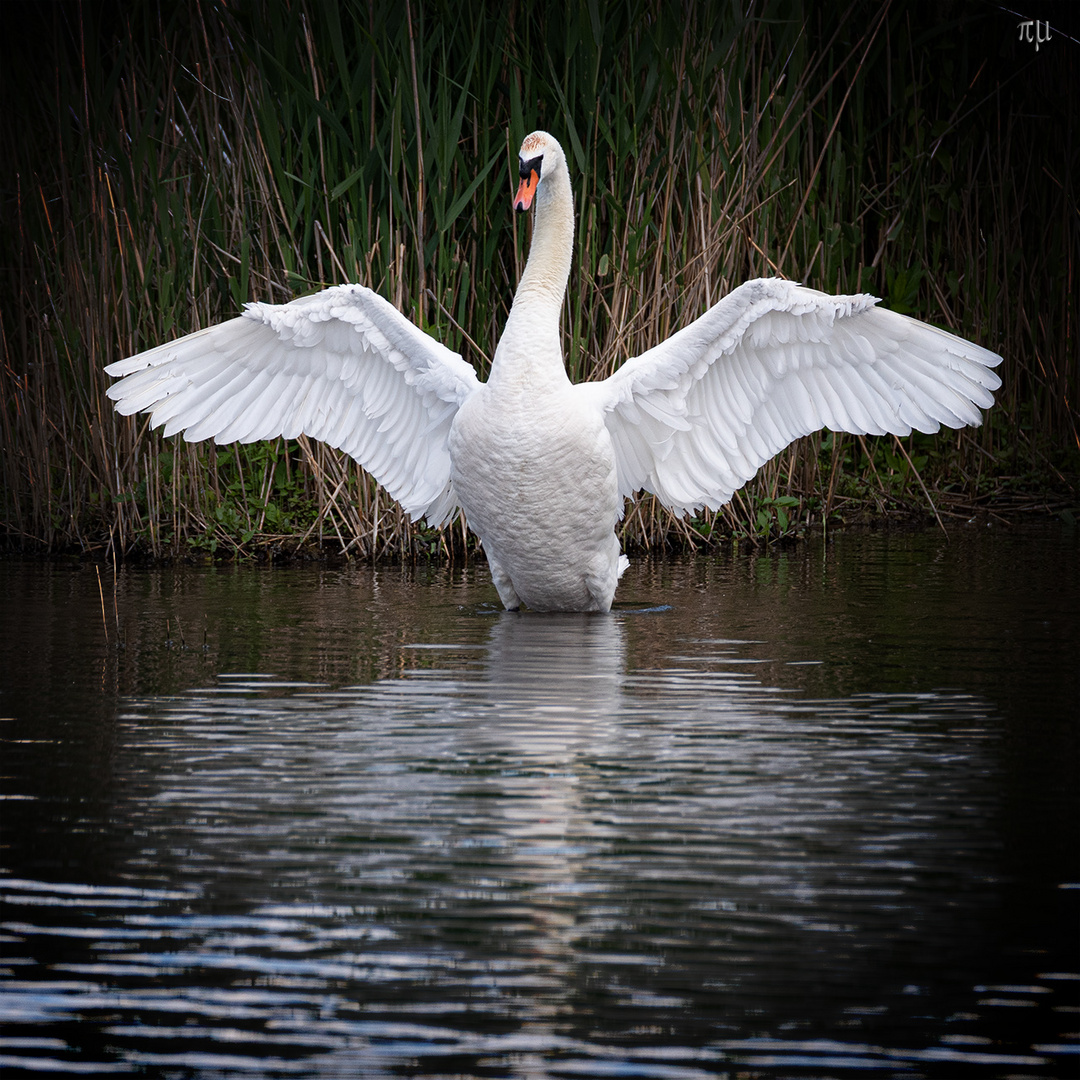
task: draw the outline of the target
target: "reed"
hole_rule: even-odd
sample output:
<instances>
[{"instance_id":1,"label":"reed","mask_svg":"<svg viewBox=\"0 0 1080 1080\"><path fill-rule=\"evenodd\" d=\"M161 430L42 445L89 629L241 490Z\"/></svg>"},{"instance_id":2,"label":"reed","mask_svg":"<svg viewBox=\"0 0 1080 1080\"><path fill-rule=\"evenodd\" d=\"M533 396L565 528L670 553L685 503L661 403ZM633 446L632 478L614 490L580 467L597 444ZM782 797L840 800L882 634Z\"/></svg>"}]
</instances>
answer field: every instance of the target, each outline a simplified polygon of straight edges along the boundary
<instances>
[{"instance_id":1,"label":"reed","mask_svg":"<svg viewBox=\"0 0 1080 1080\"><path fill-rule=\"evenodd\" d=\"M627 508L623 538L629 547L777 536L870 509L966 514L976 505L1075 508L1078 447L1077 278L1077 65L1066 39L1035 54L1002 11L935 4L855 4L827 12L768 0L744 15L739 6L648 2L463 6L443 3L191 2L0 7L7 49L0 144L6 168L2 236L3 488L0 523L7 544L170 556L340 550L364 558L461 552L470 545L460 520L439 532L411 524L352 460L309 441L221 447L163 439L141 419L117 418L104 394L106 363L234 314L247 299L282 300L342 280L368 283L485 372L527 251L526 227L510 211L514 151L526 131L545 126L562 139L574 178L579 231L564 325L572 377L598 378L669 333L747 277L777 273L829 291L873 291L888 304L978 340L1007 356L1000 400L982 429L902 440L813 435L779 456L721 513L676 522L647 495Z\"/></svg>"}]
</instances>

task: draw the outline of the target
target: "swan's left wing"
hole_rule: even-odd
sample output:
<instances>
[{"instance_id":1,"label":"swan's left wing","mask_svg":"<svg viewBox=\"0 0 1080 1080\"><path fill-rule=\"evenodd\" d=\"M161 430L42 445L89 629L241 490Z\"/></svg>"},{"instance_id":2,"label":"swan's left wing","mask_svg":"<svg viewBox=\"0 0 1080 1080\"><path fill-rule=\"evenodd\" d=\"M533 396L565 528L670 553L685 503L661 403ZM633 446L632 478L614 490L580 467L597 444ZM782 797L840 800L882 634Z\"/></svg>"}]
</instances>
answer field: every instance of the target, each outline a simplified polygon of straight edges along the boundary
<instances>
[{"instance_id":1,"label":"swan's left wing","mask_svg":"<svg viewBox=\"0 0 1080 1080\"><path fill-rule=\"evenodd\" d=\"M1001 379L991 370L1002 357L937 328L879 307L871 295L830 296L778 278L745 282L690 325L651 350L628 361L606 381L578 385L604 413L615 451L620 493L626 497L645 488L678 514L721 507L762 465L797 438L823 428L861 434L936 432L942 424L954 428L981 423L980 408L989 408Z\"/></svg>"},{"instance_id":2,"label":"swan's left wing","mask_svg":"<svg viewBox=\"0 0 1080 1080\"><path fill-rule=\"evenodd\" d=\"M245 442L306 434L347 452L369 471L414 519L424 516L433 524L441 524L457 507L450 481L449 430L461 402L480 385L473 367L420 329L381 297L363 286L343 284L283 305L247 304L244 315L107 366L106 373L122 378L106 391L122 415L148 410L153 427L164 425L165 436L183 432L187 441Z\"/></svg>"}]
</instances>

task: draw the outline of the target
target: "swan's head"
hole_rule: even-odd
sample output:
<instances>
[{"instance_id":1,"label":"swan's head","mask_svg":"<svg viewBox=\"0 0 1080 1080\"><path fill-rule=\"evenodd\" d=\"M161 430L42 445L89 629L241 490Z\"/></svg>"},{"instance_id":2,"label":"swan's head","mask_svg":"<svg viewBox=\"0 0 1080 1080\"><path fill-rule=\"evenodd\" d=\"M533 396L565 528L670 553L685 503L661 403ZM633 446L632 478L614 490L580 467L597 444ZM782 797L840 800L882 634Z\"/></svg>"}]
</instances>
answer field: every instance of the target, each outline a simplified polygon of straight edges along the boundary
<instances>
[{"instance_id":1,"label":"swan's head","mask_svg":"<svg viewBox=\"0 0 1080 1080\"><path fill-rule=\"evenodd\" d=\"M558 142L549 133L542 131L535 131L525 138L519 152L519 166L520 184L514 200L514 209L520 212L526 211L531 207L539 185L560 167L565 170L566 164L564 153Z\"/></svg>"}]
</instances>

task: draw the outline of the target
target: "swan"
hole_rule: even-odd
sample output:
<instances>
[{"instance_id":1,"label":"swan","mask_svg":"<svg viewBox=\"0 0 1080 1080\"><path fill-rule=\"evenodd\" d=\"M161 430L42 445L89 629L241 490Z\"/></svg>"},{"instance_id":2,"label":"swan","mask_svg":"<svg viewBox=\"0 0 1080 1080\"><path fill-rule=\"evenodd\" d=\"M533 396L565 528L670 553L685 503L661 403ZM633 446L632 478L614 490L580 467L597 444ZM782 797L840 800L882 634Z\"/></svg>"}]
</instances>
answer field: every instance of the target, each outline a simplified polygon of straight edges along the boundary
<instances>
[{"instance_id":1,"label":"swan","mask_svg":"<svg viewBox=\"0 0 1080 1080\"><path fill-rule=\"evenodd\" d=\"M645 488L677 515L721 507L764 463L800 436L819 430L899 435L979 424L1001 381L993 369L1002 357L952 334L880 307L871 295L831 296L776 277L747 281L670 338L625 363L605 381L570 383L560 342L560 315L571 266L574 231L573 197L565 154L554 136L536 130L521 143L515 210L535 212L530 252L485 383L467 361L424 332L379 295L358 284L336 286L282 305L249 303L241 316L111 364L109 395L121 415L149 412L151 425L193 441L244 442L305 434L351 454L411 515L439 527L460 508L484 549L503 606L550 611L608 611L626 565L615 530L628 497Z\"/></svg>"}]
</instances>

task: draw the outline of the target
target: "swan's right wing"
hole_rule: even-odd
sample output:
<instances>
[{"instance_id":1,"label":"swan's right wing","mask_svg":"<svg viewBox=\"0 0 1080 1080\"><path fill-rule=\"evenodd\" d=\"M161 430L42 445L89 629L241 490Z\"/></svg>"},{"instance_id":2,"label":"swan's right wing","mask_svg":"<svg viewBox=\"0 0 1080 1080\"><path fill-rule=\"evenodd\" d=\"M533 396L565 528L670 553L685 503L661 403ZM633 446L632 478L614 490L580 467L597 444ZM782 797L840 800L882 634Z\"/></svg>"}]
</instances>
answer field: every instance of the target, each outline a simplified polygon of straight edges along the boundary
<instances>
[{"instance_id":1,"label":"swan's right wing","mask_svg":"<svg viewBox=\"0 0 1080 1080\"><path fill-rule=\"evenodd\" d=\"M797 438L825 427L836 431L899 435L981 423L980 408L988 408L1001 381L992 368L1002 361L998 355L937 328L879 307L871 295L830 296L781 279L760 279L739 286L698 319L651 350L628 361L607 380L577 386L602 410L614 446L620 491L626 497L644 487L679 515L703 507L718 509L767 461Z\"/></svg>"},{"instance_id":2,"label":"swan's right wing","mask_svg":"<svg viewBox=\"0 0 1080 1080\"><path fill-rule=\"evenodd\" d=\"M149 411L153 427L164 425L165 436L183 432L187 441L246 442L304 434L347 452L371 473L414 519L424 516L435 525L447 520L457 506L450 482L449 428L462 401L480 385L473 367L422 331L380 296L360 285L342 285L281 305L250 303L242 316L107 366L106 373L122 378L106 391L122 415Z\"/></svg>"}]
</instances>

